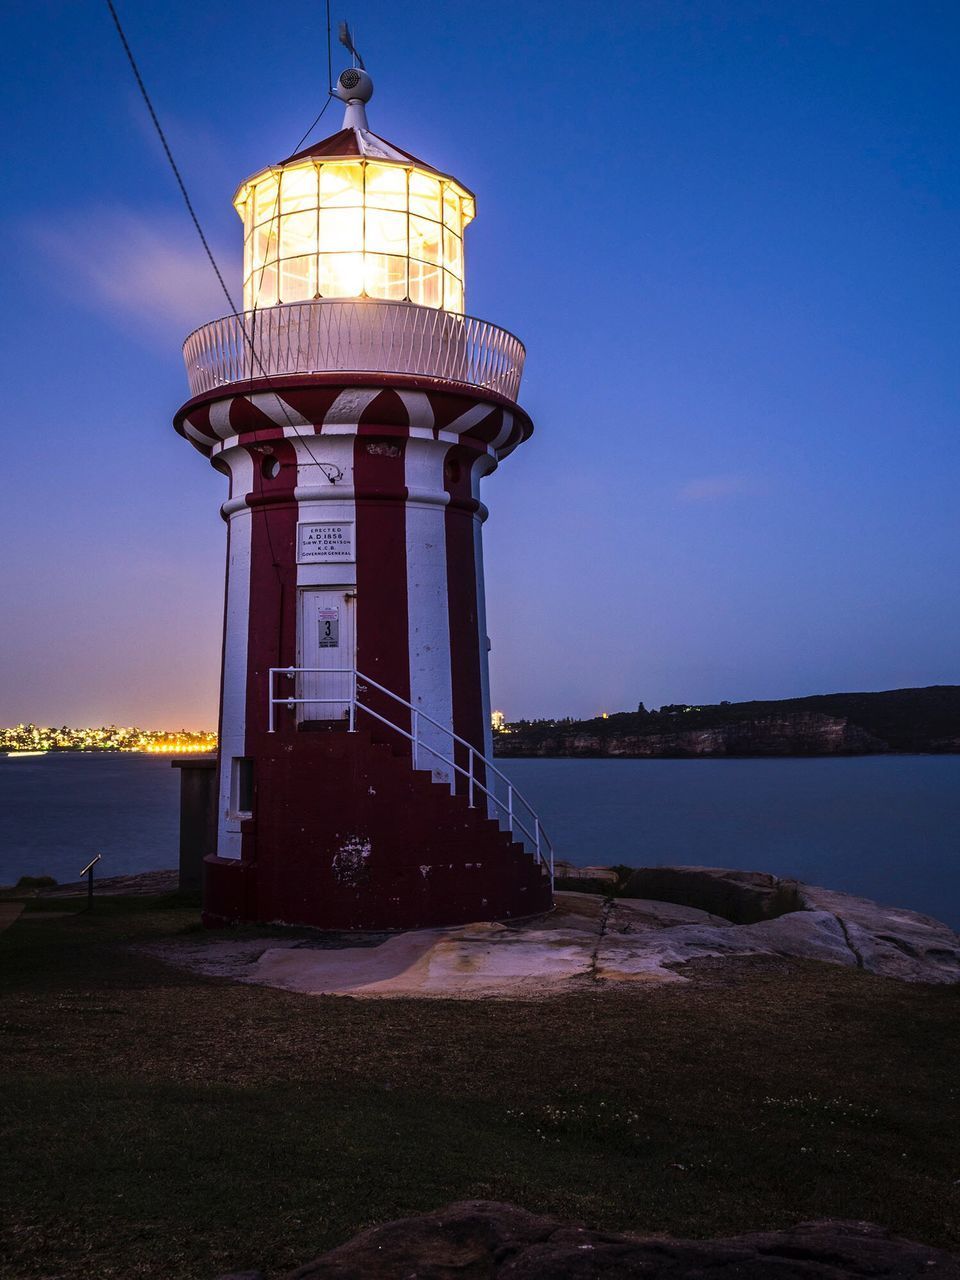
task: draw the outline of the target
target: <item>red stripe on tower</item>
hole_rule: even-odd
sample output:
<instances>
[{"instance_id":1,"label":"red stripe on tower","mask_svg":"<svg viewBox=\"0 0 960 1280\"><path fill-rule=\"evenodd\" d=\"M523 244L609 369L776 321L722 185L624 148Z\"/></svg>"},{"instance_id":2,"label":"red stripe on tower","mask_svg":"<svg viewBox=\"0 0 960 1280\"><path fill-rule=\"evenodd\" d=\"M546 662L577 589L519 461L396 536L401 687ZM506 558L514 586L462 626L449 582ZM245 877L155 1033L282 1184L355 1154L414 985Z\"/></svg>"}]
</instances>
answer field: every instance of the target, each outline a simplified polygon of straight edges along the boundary
<instances>
[{"instance_id":1,"label":"red stripe on tower","mask_svg":"<svg viewBox=\"0 0 960 1280\"><path fill-rule=\"evenodd\" d=\"M472 470L478 459L476 450L467 446L457 445L450 448L446 456L445 471L445 486L449 499L445 515L445 526L453 718L453 731L483 753L484 733L481 664L486 664L486 654L481 652L479 637L478 596L474 543L478 506L472 491ZM467 751L458 746L456 759L462 768L467 766Z\"/></svg>"},{"instance_id":2,"label":"red stripe on tower","mask_svg":"<svg viewBox=\"0 0 960 1280\"><path fill-rule=\"evenodd\" d=\"M406 577L404 438L387 428L378 431L373 423L365 423L354 441L354 477L356 512L357 626L357 669L406 701L410 695ZM371 696L371 706L407 731L410 719L404 708L382 693Z\"/></svg>"}]
</instances>

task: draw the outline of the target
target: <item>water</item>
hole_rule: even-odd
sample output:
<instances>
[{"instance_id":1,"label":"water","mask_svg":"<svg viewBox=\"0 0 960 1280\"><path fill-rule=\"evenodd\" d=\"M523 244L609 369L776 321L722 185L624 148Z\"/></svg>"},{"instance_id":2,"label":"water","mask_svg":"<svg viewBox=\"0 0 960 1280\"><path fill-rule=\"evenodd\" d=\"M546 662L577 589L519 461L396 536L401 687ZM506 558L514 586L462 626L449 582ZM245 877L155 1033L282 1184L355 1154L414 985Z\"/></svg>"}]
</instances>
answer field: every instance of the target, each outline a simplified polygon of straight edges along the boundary
<instances>
[{"instance_id":1,"label":"water","mask_svg":"<svg viewBox=\"0 0 960 1280\"><path fill-rule=\"evenodd\" d=\"M537 809L561 856L579 865L680 863L736 867L790 876L933 914L960 929L960 756L892 756L837 759L733 760L501 760L500 765ZM123 874L177 866L179 773L167 759L143 755L54 755L0 760L0 883L12 883L22 875L49 874L71 882L94 853L102 852L101 874Z\"/></svg>"},{"instance_id":2,"label":"water","mask_svg":"<svg viewBox=\"0 0 960 1280\"><path fill-rule=\"evenodd\" d=\"M960 755L760 760L505 760L499 764L539 813L561 856L577 865L636 865L677 864L710 865L771 872L932 914L960 930Z\"/></svg>"},{"instance_id":3,"label":"water","mask_svg":"<svg viewBox=\"0 0 960 1280\"><path fill-rule=\"evenodd\" d=\"M104 854L96 873L106 876L177 867L179 858L179 770L173 769L169 758L141 754L77 753L51 753L43 756L14 758L0 756L0 884L12 884L22 875L49 875L61 882L76 881L83 866L98 852Z\"/></svg>"}]
</instances>

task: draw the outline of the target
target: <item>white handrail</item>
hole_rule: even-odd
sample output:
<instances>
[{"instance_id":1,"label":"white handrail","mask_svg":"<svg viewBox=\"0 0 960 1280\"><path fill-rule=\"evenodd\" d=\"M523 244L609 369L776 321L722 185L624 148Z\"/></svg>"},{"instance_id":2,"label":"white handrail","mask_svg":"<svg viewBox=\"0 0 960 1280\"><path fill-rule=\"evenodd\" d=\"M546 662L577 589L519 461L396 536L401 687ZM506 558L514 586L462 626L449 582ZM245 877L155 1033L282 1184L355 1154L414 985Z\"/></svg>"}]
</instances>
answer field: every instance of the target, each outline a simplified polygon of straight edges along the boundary
<instances>
[{"instance_id":1,"label":"white handrail","mask_svg":"<svg viewBox=\"0 0 960 1280\"><path fill-rule=\"evenodd\" d=\"M369 299L347 300L320 299L297 303L287 303L217 319L193 331L184 341L183 352L191 392L194 396L234 382L266 377L324 372L400 373L454 381L494 391L516 402L526 352L520 340L506 330L474 317L410 303Z\"/></svg>"},{"instance_id":2,"label":"white handrail","mask_svg":"<svg viewBox=\"0 0 960 1280\"><path fill-rule=\"evenodd\" d=\"M519 831L529 844L536 861L548 871L553 885L555 856L552 843L547 836L536 812L507 776L501 771L471 743L393 691L354 668L323 668L286 667L269 669L268 732L276 732L275 706L284 706L291 710L300 705L321 705L348 706L348 732L356 732L356 713L361 710L411 742L412 767L417 769L423 751L467 780L468 802L470 808L475 808L475 793L478 788L499 812L498 819L505 819L511 838ZM299 697L276 693L275 677L279 675L291 678L311 674L351 676L350 697ZM361 701L359 686L362 681L366 693L369 685L411 712L411 731L407 730ZM448 758L423 740L420 732L423 720L446 736L455 745ZM506 802L485 784L491 774L507 785ZM467 766L459 765L454 757L456 744L468 749ZM517 800L526 809L532 831L521 821L516 812ZM485 781L481 782L476 775L477 761L483 764ZM455 781L451 781L451 791L455 791Z\"/></svg>"}]
</instances>

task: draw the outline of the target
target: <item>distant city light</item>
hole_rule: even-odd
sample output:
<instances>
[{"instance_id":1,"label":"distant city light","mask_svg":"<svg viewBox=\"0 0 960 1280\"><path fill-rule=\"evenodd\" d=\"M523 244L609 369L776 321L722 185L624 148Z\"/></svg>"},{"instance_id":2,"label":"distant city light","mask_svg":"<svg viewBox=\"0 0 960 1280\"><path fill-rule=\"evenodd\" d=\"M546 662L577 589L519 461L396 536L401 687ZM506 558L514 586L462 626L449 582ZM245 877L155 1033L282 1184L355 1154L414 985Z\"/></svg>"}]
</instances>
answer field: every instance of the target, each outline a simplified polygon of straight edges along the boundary
<instances>
[{"instance_id":1,"label":"distant city light","mask_svg":"<svg viewBox=\"0 0 960 1280\"><path fill-rule=\"evenodd\" d=\"M98 727L47 727L30 724L20 724L12 728L0 728L0 752L45 751L59 750L133 752L158 754L207 753L217 749L217 734L210 731L179 731L145 730L135 727L102 726Z\"/></svg>"},{"instance_id":2,"label":"distant city light","mask_svg":"<svg viewBox=\"0 0 960 1280\"><path fill-rule=\"evenodd\" d=\"M505 727L505 713L499 710L494 710L491 715L491 720L493 731L503 731Z\"/></svg>"}]
</instances>

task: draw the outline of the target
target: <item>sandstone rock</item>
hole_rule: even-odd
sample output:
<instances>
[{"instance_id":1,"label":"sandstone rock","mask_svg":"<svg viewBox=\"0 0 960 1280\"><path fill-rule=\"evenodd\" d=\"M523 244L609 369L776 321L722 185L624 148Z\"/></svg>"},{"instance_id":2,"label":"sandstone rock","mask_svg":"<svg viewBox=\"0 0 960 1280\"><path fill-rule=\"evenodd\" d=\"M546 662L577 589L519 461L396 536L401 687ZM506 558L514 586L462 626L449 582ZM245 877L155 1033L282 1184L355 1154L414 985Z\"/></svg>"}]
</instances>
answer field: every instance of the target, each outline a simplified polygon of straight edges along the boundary
<instances>
[{"instance_id":1,"label":"sandstone rock","mask_svg":"<svg viewBox=\"0 0 960 1280\"><path fill-rule=\"evenodd\" d=\"M308 993L359 997L540 998L613 984L686 982L697 976L683 967L697 960L764 956L826 962L903 980L943 983L960 982L960 938L939 921L908 911L883 907L864 899L757 873L690 867L649 869L636 875L638 886L652 885L674 900L608 898L595 894L558 892L553 913L522 922L415 931L371 939L304 934L290 939L185 939L138 948L169 962L206 973Z\"/></svg>"},{"instance_id":2,"label":"sandstone rock","mask_svg":"<svg viewBox=\"0 0 960 1280\"><path fill-rule=\"evenodd\" d=\"M698 907L737 924L751 924L797 910L801 905L799 888L796 882L781 879L770 874L706 867L668 866L637 869L628 880L623 893L630 898L655 899Z\"/></svg>"},{"instance_id":3,"label":"sandstone rock","mask_svg":"<svg viewBox=\"0 0 960 1280\"><path fill-rule=\"evenodd\" d=\"M904 909L883 906L870 900L814 886L801 885L800 892L804 913L819 910L832 912L843 928L846 940L859 965L868 971L908 981L960 982L960 938L943 923L931 917Z\"/></svg>"},{"instance_id":4,"label":"sandstone rock","mask_svg":"<svg viewBox=\"0 0 960 1280\"><path fill-rule=\"evenodd\" d=\"M394 1221L366 1230L347 1243L289 1274L285 1280L585 1280L648 1277L652 1280L837 1280L843 1277L882 1277L886 1280L910 1280L921 1275L931 1280L960 1280L960 1260L950 1253L898 1238L874 1224L828 1220L801 1224L785 1231L760 1233L722 1239L694 1241L599 1232L495 1202L469 1201L451 1205L430 1214Z\"/></svg>"}]
</instances>

